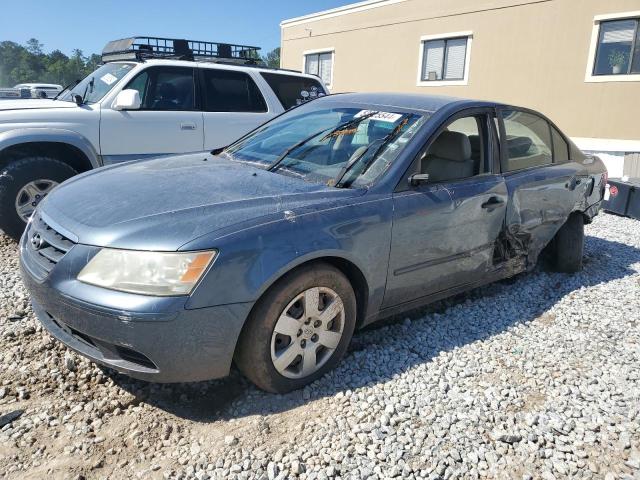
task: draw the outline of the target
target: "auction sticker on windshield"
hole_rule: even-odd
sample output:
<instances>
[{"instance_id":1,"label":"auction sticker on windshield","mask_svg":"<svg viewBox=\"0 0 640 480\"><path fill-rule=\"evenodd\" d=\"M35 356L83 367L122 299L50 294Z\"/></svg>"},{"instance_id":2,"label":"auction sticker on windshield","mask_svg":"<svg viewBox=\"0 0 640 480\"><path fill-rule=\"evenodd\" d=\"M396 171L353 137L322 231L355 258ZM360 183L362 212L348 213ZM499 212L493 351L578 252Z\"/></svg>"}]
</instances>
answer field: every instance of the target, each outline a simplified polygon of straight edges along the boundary
<instances>
[{"instance_id":1,"label":"auction sticker on windshield","mask_svg":"<svg viewBox=\"0 0 640 480\"><path fill-rule=\"evenodd\" d=\"M356 114L353 118L358 118L369 115L375 112L375 114L369 117L371 119L385 122L394 123L400 119L404 115L395 113L369 110L362 110Z\"/></svg>"},{"instance_id":2,"label":"auction sticker on windshield","mask_svg":"<svg viewBox=\"0 0 640 480\"><path fill-rule=\"evenodd\" d=\"M117 81L118 79L117 77L110 73L107 73L101 77L101 81L108 85L110 85Z\"/></svg>"}]
</instances>

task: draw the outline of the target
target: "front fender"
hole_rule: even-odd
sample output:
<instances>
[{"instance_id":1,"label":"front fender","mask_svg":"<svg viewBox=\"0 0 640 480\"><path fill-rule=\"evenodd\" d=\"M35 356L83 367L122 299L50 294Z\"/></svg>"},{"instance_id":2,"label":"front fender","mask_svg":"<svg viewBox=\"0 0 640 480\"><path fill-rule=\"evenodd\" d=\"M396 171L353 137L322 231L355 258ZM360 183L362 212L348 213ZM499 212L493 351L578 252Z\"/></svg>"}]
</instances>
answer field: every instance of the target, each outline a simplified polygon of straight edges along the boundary
<instances>
[{"instance_id":1,"label":"front fender","mask_svg":"<svg viewBox=\"0 0 640 480\"><path fill-rule=\"evenodd\" d=\"M77 148L85 155L90 162L93 168L101 167L101 162L100 157L92 144L87 138L80 134L70 130L54 128L18 128L0 133L0 152L12 146L28 143L50 142L68 144Z\"/></svg>"},{"instance_id":2,"label":"front fender","mask_svg":"<svg viewBox=\"0 0 640 480\"><path fill-rule=\"evenodd\" d=\"M390 196L379 196L375 198L365 195L355 203L297 215L293 212L277 221L272 221L222 237L198 240L197 244L184 246L183 250L196 250L210 248L219 248L219 255L213 266L196 289L188 303L186 308L201 308L220 304L254 302L260 298L264 292L286 273L307 262L328 257L341 259L351 263L361 271L368 284L369 313L379 307L384 293L391 236L392 204Z\"/></svg>"}]
</instances>

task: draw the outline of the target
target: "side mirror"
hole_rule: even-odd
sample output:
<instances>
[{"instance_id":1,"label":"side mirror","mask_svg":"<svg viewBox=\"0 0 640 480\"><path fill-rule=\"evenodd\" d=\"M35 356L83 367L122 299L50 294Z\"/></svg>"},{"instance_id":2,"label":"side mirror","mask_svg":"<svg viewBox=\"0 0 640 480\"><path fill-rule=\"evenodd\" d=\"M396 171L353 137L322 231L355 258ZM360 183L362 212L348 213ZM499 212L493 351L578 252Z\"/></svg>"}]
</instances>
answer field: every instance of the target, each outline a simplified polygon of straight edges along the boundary
<instances>
[{"instance_id":1,"label":"side mirror","mask_svg":"<svg viewBox=\"0 0 640 480\"><path fill-rule=\"evenodd\" d=\"M138 91L133 89L125 89L120 92L117 96L112 105L113 110L121 111L124 110L136 110L140 109L141 105L141 101L140 96Z\"/></svg>"},{"instance_id":2,"label":"side mirror","mask_svg":"<svg viewBox=\"0 0 640 480\"><path fill-rule=\"evenodd\" d=\"M409 185L414 187L424 183L428 182L429 178L429 174L419 173L418 174L414 174L409 177L408 181Z\"/></svg>"}]
</instances>

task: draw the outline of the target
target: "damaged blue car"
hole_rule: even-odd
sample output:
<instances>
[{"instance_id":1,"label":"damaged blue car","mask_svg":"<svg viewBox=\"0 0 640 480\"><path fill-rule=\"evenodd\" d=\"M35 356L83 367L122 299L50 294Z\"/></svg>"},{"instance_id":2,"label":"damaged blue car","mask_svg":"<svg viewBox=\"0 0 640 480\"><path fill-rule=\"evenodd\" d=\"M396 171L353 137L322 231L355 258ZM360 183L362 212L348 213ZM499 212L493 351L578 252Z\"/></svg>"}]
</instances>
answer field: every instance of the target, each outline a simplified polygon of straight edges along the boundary
<instances>
[{"instance_id":1,"label":"damaged blue car","mask_svg":"<svg viewBox=\"0 0 640 480\"><path fill-rule=\"evenodd\" d=\"M490 102L407 94L338 94L316 99L280 115L226 148L211 153L174 156L108 167L77 176L56 188L37 207L20 242L22 275L38 318L53 336L85 357L133 377L154 382L197 381L227 376L233 362L256 385L270 392L287 392L308 384L336 366L347 349L354 330L382 318L534 268L543 249L555 268L568 273L581 269L584 228L600 210L607 172L599 158L583 154L547 117L528 109Z\"/></svg>"}]
</instances>

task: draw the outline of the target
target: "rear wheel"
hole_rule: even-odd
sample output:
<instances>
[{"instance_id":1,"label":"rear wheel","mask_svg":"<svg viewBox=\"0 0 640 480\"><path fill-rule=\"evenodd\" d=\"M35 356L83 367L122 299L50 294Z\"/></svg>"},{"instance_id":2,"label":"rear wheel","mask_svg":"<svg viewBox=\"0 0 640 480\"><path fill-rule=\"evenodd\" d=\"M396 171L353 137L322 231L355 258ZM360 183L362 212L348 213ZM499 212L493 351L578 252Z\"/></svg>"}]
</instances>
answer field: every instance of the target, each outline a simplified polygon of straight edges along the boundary
<instances>
[{"instance_id":1,"label":"rear wheel","mask_svg":"<svg viewBox=\"0 0 640 480\"><path fill-rule=\"evenodd\" d=\"M285 276L260 299L254 308L240 337L236 351L235 361L242 373L261 389L276 393L283 393L300 388L314 381L336 366L346 351L354 330L356 321L356 304L355 295L349 281L338 269L326 264L314 264L295 271Z\"/></svg>"},{"instance_id":2,"label":"rear wheel","mask_svg":"<svg viewBox=\"0 0 640 480\"><path fill-rule=\"evenodd\" d=\"M551 261L554 270L566 273L572 273L582 270L582 265L584 242L584 221L583 216L579 213L573 213L570 216L554 237L551 252Z\"/></svg>"},{"instance_id":3,"label":"rear wheel","mask_svg":"<svg viewBox=\"0 0 640 480\"><path fill-rule=\"evenodd\" d=\"M75 170L63 162L47 157L29 157L12 162L3 167L0 176L0 229L17 241L20 237L28 220L38 204L52 189L65 180L77 174Z\"/></svg>"}]
</instances>

